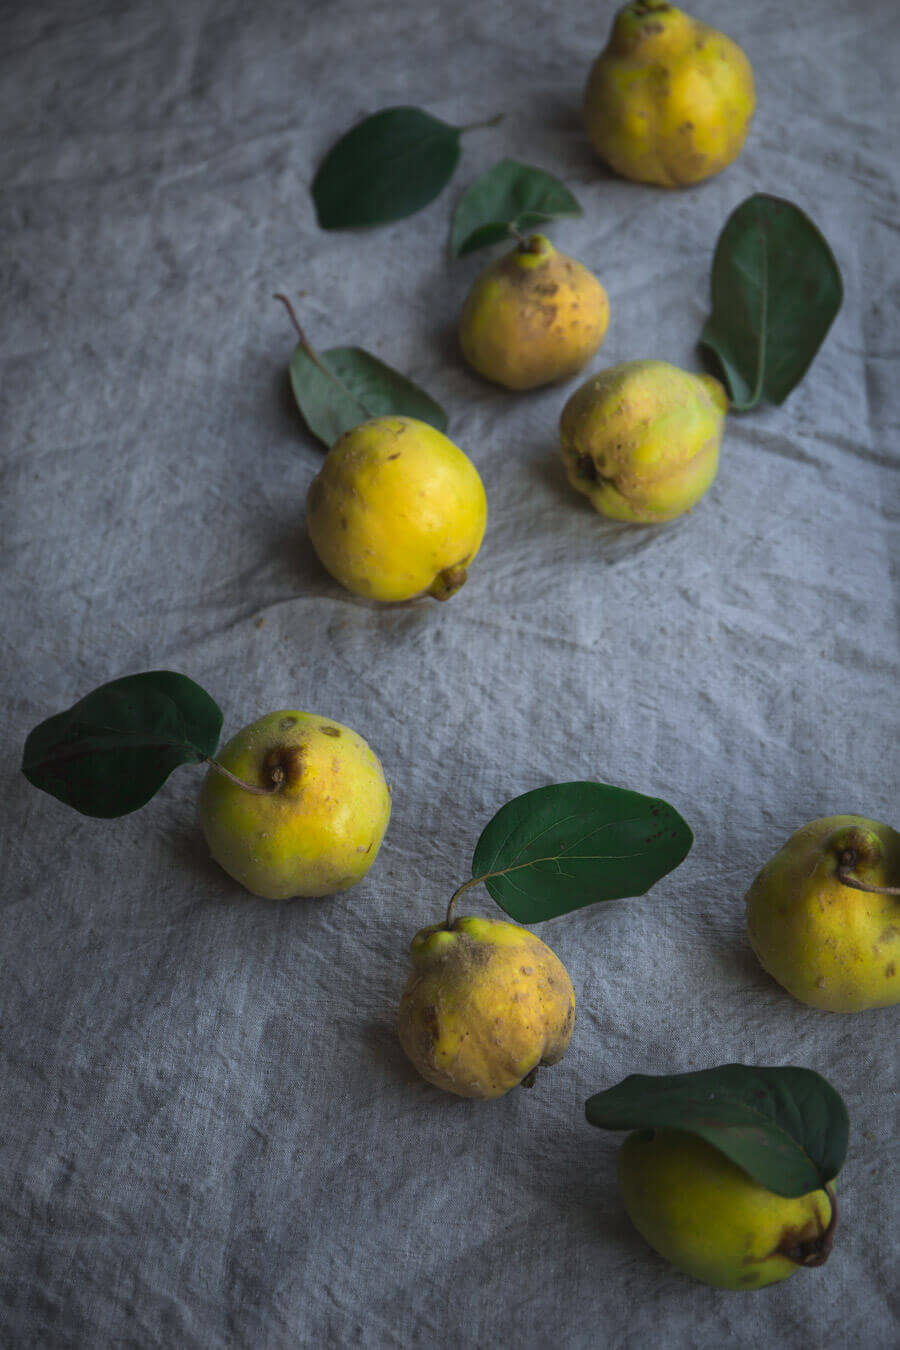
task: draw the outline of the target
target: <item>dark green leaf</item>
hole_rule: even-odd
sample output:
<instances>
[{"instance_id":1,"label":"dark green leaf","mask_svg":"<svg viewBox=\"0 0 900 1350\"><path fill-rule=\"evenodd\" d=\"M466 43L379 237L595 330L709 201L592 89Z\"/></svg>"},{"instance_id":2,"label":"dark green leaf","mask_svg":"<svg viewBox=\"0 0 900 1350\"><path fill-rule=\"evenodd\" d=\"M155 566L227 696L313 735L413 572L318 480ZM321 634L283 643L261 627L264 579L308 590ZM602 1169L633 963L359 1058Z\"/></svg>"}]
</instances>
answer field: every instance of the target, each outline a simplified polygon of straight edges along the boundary
<instances>
[{"instance_id":1,"label":"dark green leaf","mask_svg":"<svg viewBox=\"0 0 900 1350\"><path fill-rule=\"evenodd\" d=\"M849 1124L845 1103L833 1087L818 1073L802 1067L765 1068L731 1064L701 1071L659 1076L632 1075L611 1089L592 1096L585 1105L589 1123L610 1130L673 1129L696 1134L724 1154L762 1186L780 1195L796 1197L821 1188L834 1179L845 1161Z\"/></svg>"},{"instance_id":2,"label":"dark green leaf","mask_svg":"<svg viewBox=\"0 0 900 1350\"><path fill-rule=\"evenodd\" d=\"M712 271L712 313L702 330L701 341L719 360L735 410L747 410L764 398L779 405L805 375L842 303L842 282L839 267L824 237L805 213L787 200L758 193L741 204L728 219L717 242Z\"/></svg>"},{"instance_id":3,"label":"dark green leaf","mask_svg":"<svg viewBox=\"0 0 900 1350\"><path fill-rule=\"evenodd\" d=\"M506 803L487 826L478 841L473 860L473 876L482 877L492 897L512 917L521 923L535 923L599 901L643 894L684 859L693 842L692 832L676 811L666 803L628 790L594 782L573 782L536 789Z\"/></svg>"},{"instance_id":4,"label":"dark green leaf","mask_svg":"<svg viewBox=\"0 0 900 1350\"><path fill-rule=\"evenodd\" d=\"M376 113L355 126L332 147L315 176L312 189L319 225L325 229L371 226L406 218L424 207L440 193L453 174L459 158L461 131L415 107L394 107Z\"/></svg>"},{"instance_id":5,"label":"dark green leaf","mask_svg":"<svg viewBox=\"0 0 900 1350\"><path fill-rule=\"evenodd\" d=\"M552 219L582 214L578 202L561 181L539 169L506 158L476 179L461 199L454 215L451 234L451 251L458 257L503 240L513 230L522 233Z\"/></svg>"},{"instance_id":6,"label":"dark green leaf","mask_svg":"<svg viewBox=\"0 0 900 1350\"><path fill-rule=\"evenodd\" d=\"M297 344L290 365L290 378L296 402L311 432L328 448L345 432L370 418L393 414L417 418L444 432L448 423L446 412L418 386L382 361L358 347L335 348L312 356L302 344Z\"/></svg>"},{"instance_id":7,"label":"dark green leaf","mask_svg":"<svg viewBox=\"0 0 900 1350\"><path fill-rule=\"evenodd\" d=\"M216 752L222 725L222 712L206 692L186 676L168 671L152 671L115 680L93 691L67 711L48 718L27 736L22 767L28 781L84 814L105 818L122 816L146 804L179 764L202 761Z\"/></svg>"}]
</instances>

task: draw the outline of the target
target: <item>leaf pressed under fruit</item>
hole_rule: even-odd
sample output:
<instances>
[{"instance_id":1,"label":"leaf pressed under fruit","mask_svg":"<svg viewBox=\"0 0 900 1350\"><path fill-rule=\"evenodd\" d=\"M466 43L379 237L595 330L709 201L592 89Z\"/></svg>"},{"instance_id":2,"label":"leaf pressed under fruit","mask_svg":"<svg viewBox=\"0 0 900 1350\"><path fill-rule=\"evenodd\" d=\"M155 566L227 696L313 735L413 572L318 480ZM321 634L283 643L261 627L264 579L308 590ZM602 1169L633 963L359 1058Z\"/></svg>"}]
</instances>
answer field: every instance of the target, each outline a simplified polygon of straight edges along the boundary
<instances>
[{"instance_id":1,"label":"leaf pressed under fruit","mask_svg":"<svg viewBox=\"0 0 900 1350\"><path fill-rule=\"evenodd\" d=\"M849 1125L845 1104L835 1089L817 1072L803 1067L760 1067L731 1064L705 1070L664 1076L632 1075L614 1087L591 1097L585 1105L589 1123L609 1130L674 1129L698 1135L734 1162L765 1188L780 1195L796 1197L821 1188L833 1180L842 1167L846 1153Z\"/></svg>"},{"instance_id":2,"label":"leaf pressed under fruit","mask_svg":"<svg viewBox=\"0 0 900 1350\"><path fill-rule=\"evenodd\" d=\"M108 818L122 816L146 804L179 764L202 761L216 752L222 725L222 711L202 688L184 675L167 671L155 671L119 678L98 688L67 710L44 721L27 736L21 769L29 781L85 815Z\"/></svg>"},{"instance_id":3,"label":"leaf pressed under fruit","mask_svg":"<svg viewBox=\"0 0 900 1350\"><path fill-rule=\"evenodd\" d=\"M451 233L451 248L454 255L460 257L486 246L503 241L513 231L523 233L538 225L560 217L581 215L581 209L576 199L560 180L541 170L506 158L487 171L473 182L460 201L454 215Z\"/></svg>"},{"instance_id":4,"label":"leaf pressed under fruit","mask_svg":"<svg viewBox=\"0 0 900 1350\"><path fill-rule=\"evenodd\" d=\"M538 788L510 801L491 820L479 838L473 860L473 877L484 877L489 894L512 917L523 924L538 922L596 902L644 894L663 876L681 863L692 845L693 835L684 820L668 803L629 790L594 782L574 782Z\"/></svg>"},{"instance_id":5,"label":"leaf pressed under fruit","mask_svg":"<svg viewBox=\"0 0 900 1350\"><path fill-rule=\"evenodd\" d=\"M748 410L764 399L780 405L806 373L842 304L842 283L840 269L824 237L807 215L790 201L758 193L739 205L726 222L717 242L711 276L712 312L701 333L701 343L717 357L735 410Z\"/></svg>"},{"instance_id":6,"label":"leaf pressed under fruit","mask_svg":"<svg viewBox=\"0 0 900 1350\"><path fill-rule=\"evenodd\" d=\"M328 448L346 431L371 418L392 414L418 418L444 433L448 424L446 412L424 390L382 361L359 347L340 347L317 353L315 360L302 344L297 344L290 363L290 379L296 403L311 432Z\"/></svg>"},{"instance_id":7,"label":"leaf pressed under fruit","mask_svg":"<svg viewBox=\"0 0 900 1350\"><path fill-rule=\"evenodd\" d=\"M402 106L385 109L363 120L342 136L325 157L314 178L312 192L319 224L324 229L371 226L406 218L424 207L442 191L454 172L459 159L461 130L415 107Z\"/></svg>"}]
</instances>

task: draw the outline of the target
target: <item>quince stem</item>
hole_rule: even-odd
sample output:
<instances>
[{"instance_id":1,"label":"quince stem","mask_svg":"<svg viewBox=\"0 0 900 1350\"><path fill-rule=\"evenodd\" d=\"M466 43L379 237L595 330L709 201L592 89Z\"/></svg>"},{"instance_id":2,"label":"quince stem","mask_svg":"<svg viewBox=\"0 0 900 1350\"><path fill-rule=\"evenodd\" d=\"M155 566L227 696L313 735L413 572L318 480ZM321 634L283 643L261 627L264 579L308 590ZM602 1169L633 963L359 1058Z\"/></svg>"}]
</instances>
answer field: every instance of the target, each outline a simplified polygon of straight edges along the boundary
<instances>
[{"instance_id":1,"label":"quince stem","mask_svg":"<svg viewBox=\"0 0 900 1350\"><path fill-rule=\"evenodd\" d=\"M273 297L281 302L286 308L297 334L299 343L306 356L324 374L348 397L356 404L369 420L373 415L371 410L365 406L321 360L306 337L300 325L293 307L288 297L281 293L275 293Z\"/></svg>"},{"instance_id":2,"label":"quince stem","mask_svg":"<svg viewBox=\"0 0 900 1350\"><path fill-rule=\"evenodd\" d=\"M250 784L235 775L211 757L205 757L205 762L219 773L244 790L255 795L272 795L280 789L284 780L284 770L277 766L271 771L272 784L268 788Z\"/></svg>"},{"instance_id":3,"label":"quince stem","mask_svg":"<svg viewBox=\"0 0 900 1350\"><path fill-rule=\"evenodd\" d=\"M473 130L489 128L496 126L503 120L504 114L501 112L494 116L493 118L464 126L459 129L462 134Z\"/></svg>"},{"instance_id":4,"label":"quince stem","mask_svg":"<svg viewBox=\"0 0 900 1350\"><path fill-rule=\"evenodd\" d=\"M880 886L865 882L849 874L858 862L856 853L852 850L847 850L840 855L837 873L839 881L846 886L870 893L889 895L900 895L900 887Z\"/></svg>"}]
</instances>

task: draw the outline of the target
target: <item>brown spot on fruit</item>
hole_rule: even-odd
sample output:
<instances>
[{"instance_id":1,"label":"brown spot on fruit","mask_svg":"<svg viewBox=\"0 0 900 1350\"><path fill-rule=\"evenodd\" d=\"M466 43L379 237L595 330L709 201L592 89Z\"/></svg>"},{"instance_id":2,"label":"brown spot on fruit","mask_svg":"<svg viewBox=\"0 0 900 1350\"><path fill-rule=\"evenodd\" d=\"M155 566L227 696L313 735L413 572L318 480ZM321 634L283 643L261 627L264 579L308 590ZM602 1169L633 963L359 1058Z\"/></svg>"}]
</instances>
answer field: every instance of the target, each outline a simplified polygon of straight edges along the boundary
<instances>
[{"instance_id":1,"label":"brown spot on fruit","mask_svg":"<svg viewBox=\"0 0 900 1350\"><path fill-rule=\"evenodd\" d=\"M341 733L339 728L329 725L323 725L319 728L324 734L334 738L340 737Z\"/></svg>"},{"instance_id":2,"label":"brown spot on fruit","mask_svg":"<svg viewBox=\"0 0 900 1350\"><path fill-rule=\"evenodd\" d=\"M896 972L896 965L894 961L892 961L885 967L885 978L892 978Z\"/></svg>"}]
</instances>

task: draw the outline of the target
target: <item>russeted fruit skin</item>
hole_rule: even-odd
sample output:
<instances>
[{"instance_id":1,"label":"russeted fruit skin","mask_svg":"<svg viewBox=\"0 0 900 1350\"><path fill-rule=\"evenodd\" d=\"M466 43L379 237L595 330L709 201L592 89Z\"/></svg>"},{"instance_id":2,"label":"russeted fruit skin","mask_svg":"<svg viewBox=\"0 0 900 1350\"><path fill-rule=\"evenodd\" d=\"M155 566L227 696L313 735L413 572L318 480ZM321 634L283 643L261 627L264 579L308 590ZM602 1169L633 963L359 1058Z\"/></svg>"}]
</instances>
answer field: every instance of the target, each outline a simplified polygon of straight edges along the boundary
<instances>
[{"instance_id":1,"label":"russeted fruit skin","mask_svg":"<svg viewBox=\"0 0 900 1350\"><path fill-rule=\"evenodd\" d=\"M325 896L345 890L359 882L376 859L389 820L392 801L380 762L362 736L336 721L304 712L285 710L268 714L237 733L217 756L217 761L243 781L259 787L270 787L277 778L281 783L272 795L251 794L211 768L202 787L199 802L200 822L213 857L233 877L255 895L273 899Z\"/></svg>"},{"instance_id":2,"label":"russeted fruit skin","mask_svg":"<svg viewBox=\"0 0 900 1350\"><path fill-rule=\"evenodd\" d=\"M801 1264L782 1253L810 1244L813 1248L826 1234L831 1216L831 1200L823 1189L793 1199L768 1191L706 1141L694 1135L676 1130L636 1131L626 1138L618 1154L618 1179L627 1212L636 1229L656 1251L683 1272L710 1285L729 1290L754 1290L784 1280L801 1268Z\"/></svg>"},{"instance_id":3,"label":"russeted fruit skin","mask_svg":"<svg viewBox=\"0 0 900 1350\"><path fill-rule=\"evenodd\" d=\"M720 172L738 156L746 138L756 102L752 69L742 49L729 38L661 0L637 0L617 13L607 46L591 70L585 94L584 113L587 132L598 154L618 173L630 179L672 188L693 184Z\"/></svg>"},{"instance_id":4,"label":"russeted fruit skin","mask_svg":"<svg viewBox=\"0 0 900 1350\"><path fill-rule=\"evenodd\" d=\"M598 512L615 519L643 523L667 521L690 509L710 487L717 473L720 446L728 402L723 386L712 376L691 374L660 360L635 360L613 366L588 379L568 400L560 421L561 451L570 484L587 497Z\"/></svg>"},{"instance_id":5,"label":"russeted fruit skin","mask_svg":"<svg viewBox=\"0 0 900 1350\"><path fill-rule=\"evenodd\" d=\"M478 374L511 390L526 390L572 378L586 365L604 340L609 320L609 305L606 291L594 275L580 263L556 251L546 236L533 235L524 247L519 247L489 265L477 278L465 302L459 326L460 345L466 360Z\"/></svg>"},{"instance_id":6,"label":"russeted fruit skin","mask_svg":"<svg viewBox=\"0 0 900 1350\"><path fill-rule=\"evenodd\" d=\"M335 579L357 595L388 602L404 601L426 592L440 599L447 599L465 583L468 568L480 548L486 525L487 505L483 484L474 465L462 451L442 433L418 419L402 416L386 416L366 421L341 436L332 447L308 491L306 506L310 538L321 561Z\"/></svg>"},{"instance_id":7,"label":"russeted fruit skin","mask_svg":"<svg viewBox=\"0 0 900 1350\"><path fill-rule=\"evenodd\" d=\"M476 917L456 919L449 930L440 924L420 930L410 945L414 969L400 1003L398 1036L408 1057L423 1076L438 1087L466 1098L491 1099L504 1095L540 1066L552 1065L562 1057L570 1041L574 1020L575 994L566 969L553 952L528 930L506 922Z\"/></svg>"},{"instance_id":8,"label":"russeted fruit skin","mask_svg":"<svg viewBox=\"0 0 900 1350\"><path fill-rule=\"evenodd\" d=\"M900 1003L900 897L866 892L842 883L837 874L843 854L853 853L852 874L872 886L900 886L900 834L889 826L854 814L820 818L798 829L761 870L746 895L747 927L751 946L768 973L801 1002L830 1012L852 1012Z\"/></svg>"}]
</instances>

